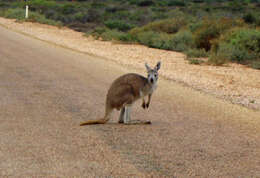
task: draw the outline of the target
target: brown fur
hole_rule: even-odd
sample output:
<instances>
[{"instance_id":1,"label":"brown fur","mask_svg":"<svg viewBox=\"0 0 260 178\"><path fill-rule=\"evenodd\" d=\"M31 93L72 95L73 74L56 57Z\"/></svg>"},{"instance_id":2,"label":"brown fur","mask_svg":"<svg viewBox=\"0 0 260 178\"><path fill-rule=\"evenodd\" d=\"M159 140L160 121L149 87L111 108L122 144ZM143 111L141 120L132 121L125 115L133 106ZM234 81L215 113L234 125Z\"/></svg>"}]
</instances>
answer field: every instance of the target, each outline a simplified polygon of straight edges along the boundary
<instances>
[{"instance_id":1,"label":"brown fur","mask_svg":"<svg viewBox=\"0 0 260 178\"><path fill-rule=\"evenodd\" d=\"M115 109L119 110L123 107L128 104L131 104L141 97L140 94L140 90L141 88L144 93L148 91L149 88L147 78L144 77L138 74L133 73L129 73L122 76L116 79L111 85L108 91L106 99L106 105L105 114L104 118L103 118L99 120L93 120L87 121L79 125L81 125L81 126L85 125L98 124L103 124L107 122L110 118L110 115L114 108Z\"/></svg>"}]
</instances>

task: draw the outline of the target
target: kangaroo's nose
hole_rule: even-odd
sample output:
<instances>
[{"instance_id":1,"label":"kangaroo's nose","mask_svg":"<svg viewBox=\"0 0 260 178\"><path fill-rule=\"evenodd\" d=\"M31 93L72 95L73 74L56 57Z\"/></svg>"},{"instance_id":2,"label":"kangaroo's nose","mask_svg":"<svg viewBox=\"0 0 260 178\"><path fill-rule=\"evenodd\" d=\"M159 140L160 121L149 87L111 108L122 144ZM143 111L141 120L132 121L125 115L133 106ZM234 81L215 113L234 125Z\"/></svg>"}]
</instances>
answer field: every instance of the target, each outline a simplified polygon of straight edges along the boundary
<instances>
[{"instance_id":1,"label":"kangaroo's nose","mask_svg":"<svg viewBox=\"0 0 260 178\"><path fill-rule=\"evenodd\" d=\"M153 77L152 79L151 77L150 82L153 83L154 81Z\"/></svg>"}]
</instances>

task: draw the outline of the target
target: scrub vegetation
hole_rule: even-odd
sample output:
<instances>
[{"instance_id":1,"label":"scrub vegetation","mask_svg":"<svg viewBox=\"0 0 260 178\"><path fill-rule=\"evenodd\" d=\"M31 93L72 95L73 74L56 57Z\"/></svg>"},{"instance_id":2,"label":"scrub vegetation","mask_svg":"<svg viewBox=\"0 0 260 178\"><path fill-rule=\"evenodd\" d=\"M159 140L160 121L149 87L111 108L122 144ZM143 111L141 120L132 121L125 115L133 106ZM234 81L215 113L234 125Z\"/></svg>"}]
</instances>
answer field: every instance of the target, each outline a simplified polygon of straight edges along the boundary
<instances>
[{"instance_id":1,"label":"scrub vegetation","mask_svg":"<svg viewBox=\"0 0 260 178\"><path fill-rule=\"evenodd\" d=\"M260 69L260 0L153 0L72 0L68 1L62 0L30 0L26 2L19 0L9 0L11 1L0 0L0 16L16 19L20 21L30 21L59 26L66 26L73 29L93 36L102 40L111 40L129 43L137 43L145 45L149 47L182 52L186 54L191 64L199 64L206 60L199 60L199 58L208 58L207 63L214 65L222 65L228 62L234 62L246 65L256 69ZM24 18L24 11L26 3L30 6L29 20Z\"/></svg>"}]
</instances>

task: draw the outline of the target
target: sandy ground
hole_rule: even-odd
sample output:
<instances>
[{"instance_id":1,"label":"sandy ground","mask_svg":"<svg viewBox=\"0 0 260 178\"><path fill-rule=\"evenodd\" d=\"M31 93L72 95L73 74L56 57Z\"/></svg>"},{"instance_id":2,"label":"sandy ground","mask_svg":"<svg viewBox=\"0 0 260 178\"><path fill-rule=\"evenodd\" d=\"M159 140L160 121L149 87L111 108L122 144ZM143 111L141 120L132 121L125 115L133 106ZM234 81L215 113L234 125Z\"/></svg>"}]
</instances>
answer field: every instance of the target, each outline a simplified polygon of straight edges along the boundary
<instances>
[{"instance_id":1,"label":"sandy ground","mask_svg":"<svg viewBox=\"0 0 260 178\"><path fill-rule=\"evenodd\" d=\"M249 177L256 178L260 177L260 122L259 117L260 111L255 111L226 101L168 80L159 77L158 88L153 95L149 110L142 110L140 101L133 106L132 119L151 120L152 125L136 125L130 126L116 123L120 112L115 112L108 124L79 127L81 122L102 117L104 113L104 102L107 90L112 81L117 77L128 72L137 72L145 75L145 68L139 69L131 69L102 58L96 57L66 49L0 27L0 148L0 177L126 177L175 177L179 178L196 177Z\"/></svg>"},{"instance_id":2,"label":"sandy ground","mask_svg":"<svg viewBox=\"0 0 260 178\"><path fill-rule=\"evenodd\" d=\"M200 90L218 97L226 99L234 103L239 104L256 109L260 110L260 70L256 70L237 64L229 64L228 66L222 67L203 65L202 66L189 64L184 55L180 53L169 51L149 48L141 45L121 44L110 42L99 41L89 37L84 37L84 34L65 28L60 28L52 26L28 22L24 23L16 23L15 20L0 18L0 24L1 24L10 29L24 33L39 39L82 52L106 58L122 65L139 69L143 68L144 62L155 64L158 60L162 61L163 69L159 74L166 78L183 84L198 90Z\"/></svg>"}]
</instances>

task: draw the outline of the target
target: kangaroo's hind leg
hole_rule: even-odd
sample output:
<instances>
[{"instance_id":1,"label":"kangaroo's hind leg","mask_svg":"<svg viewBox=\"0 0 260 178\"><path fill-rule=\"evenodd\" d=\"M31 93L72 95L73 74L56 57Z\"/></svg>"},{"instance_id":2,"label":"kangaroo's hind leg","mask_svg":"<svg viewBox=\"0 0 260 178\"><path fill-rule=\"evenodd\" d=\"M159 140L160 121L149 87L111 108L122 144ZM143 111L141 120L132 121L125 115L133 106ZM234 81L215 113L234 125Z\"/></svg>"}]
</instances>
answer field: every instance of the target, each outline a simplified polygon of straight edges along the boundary
<instances>
[{"instance_id":1,"label":"kangaroo's hind leg","mask_svg":"<svg viewBox=\"0 0 260 178\"><path fill-rule=\"evenodd\" d=\"M119 120L118 123L124 123L124 122L125 118L124 120L126 109L127 108L123 107L120 112Z\"/></svg>"},{"instance_id":2,"label":"kangaroo's hind leg","mask_svg":"<svg viewBox=\"0 0 260 178\"><path fill-rule=\"evenodd\" d=\"M126 106L125 109L125 115L124 120L125 118L124 123L125 124L129 125L144 124L151 124L151 122L149 121L135 120L131 120L131 115L130 117L131 111L131 106Z\"/></svg>"}]
</instances>

